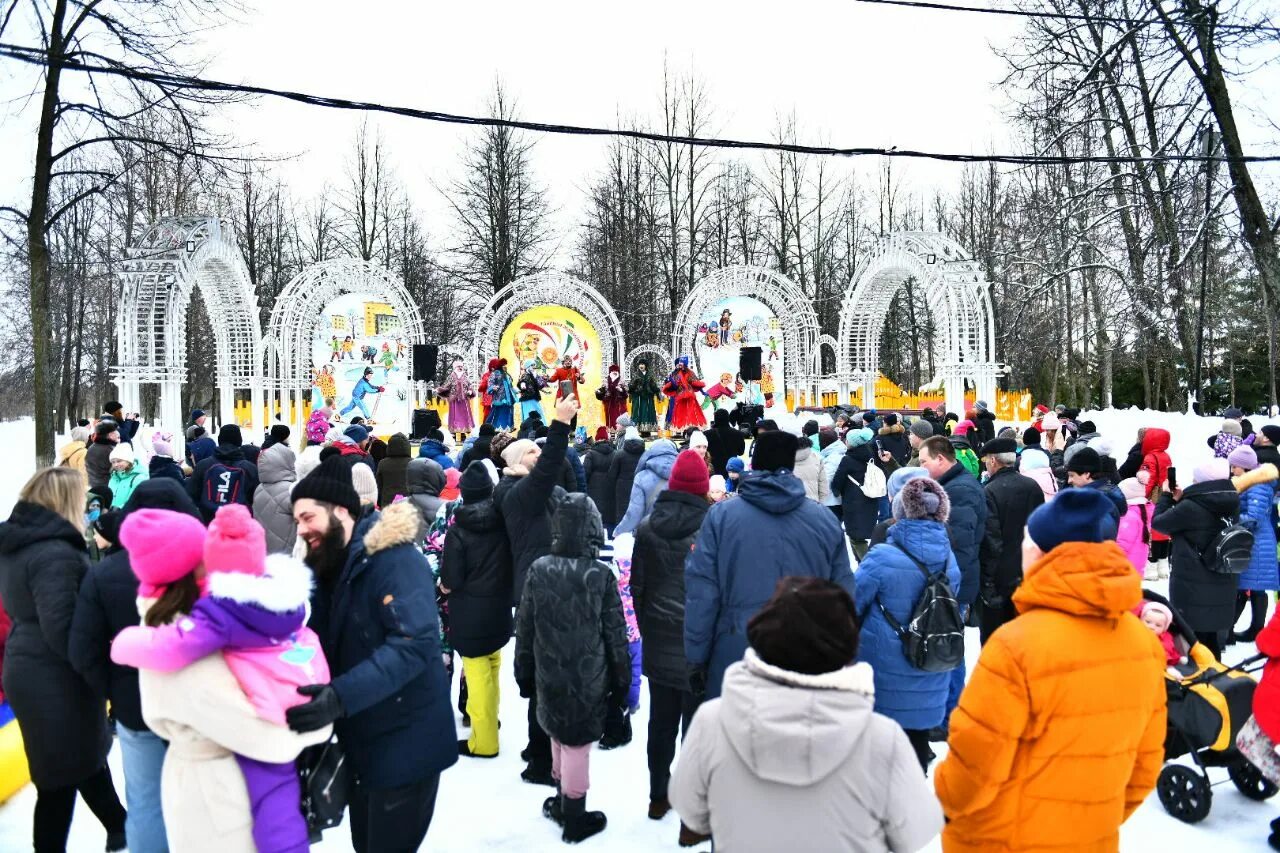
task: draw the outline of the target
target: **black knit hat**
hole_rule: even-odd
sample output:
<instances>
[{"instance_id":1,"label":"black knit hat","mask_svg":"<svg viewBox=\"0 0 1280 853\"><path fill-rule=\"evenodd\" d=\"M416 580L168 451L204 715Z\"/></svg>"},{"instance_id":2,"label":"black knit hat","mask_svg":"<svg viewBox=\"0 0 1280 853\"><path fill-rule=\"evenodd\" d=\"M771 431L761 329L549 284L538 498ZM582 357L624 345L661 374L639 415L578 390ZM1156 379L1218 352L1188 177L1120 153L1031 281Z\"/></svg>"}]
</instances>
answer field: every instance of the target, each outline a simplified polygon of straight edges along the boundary
<instances>
[{"instance_id":1,"label":"black knit hat","mask_svg":"<svg viewBox=\"0 0 1280 853\"><path fill-rule=\"evenodd\" d=\"M287 443L291 432L289 427L284 424L274 424L270 430L270 435L275 443Z\"/></svg>"},{"instance_id":2,"label":"black knit hat","mask_svg":"<svg viewBox=\"0 0 1280 853\"><path fill-rule=\"evenodd\" d=\"M765 663L790 671L815 675L841 669L853 663L857 655L859 633L854 602L846 590L832 582L814 577L791 576L780 579L771 598L747 624L747 638L750 645Z\"/></svg>"},{"instance_id":3,"label":"black knit hat","mask_svg":"<svg viewBox=\"0 0 1280 853\"><path fill-rule=\"evenodd\" d=\"M105 438L114 432L118 430L119 426L114 420L106 419L102 419L97 425L95 429L95 433L98 438Z\"/></svg>"},{"instance_id":4,"label":"black knit hat","mask_svg":"<svg viewBox=\"0 0 1280 853\"><path fill-rule=\"evenodd\" d=\"M224 424L219 430L217 442L221 445L241 446L243 442L241 431L239 426L235 424Z\"/></svg>"},{"instance_id":5,"label":"black knit hat","mask_svg":"<svg viewBox=\"0 0 1280 853\"><path fill-rule=\"evenodd\" d=\"M493 485L488 466L479 460L471 462L462 474L459 480L459 490L464 503L476 503L487 499L493 494Z\"/></svg>"},{"instance_id":6,"label":"black knit hat","mask_svg":"<svg viewBox=\"0 0 1280 853\"><path fill-rule=\"evenodd\" d=\"M796 437L790 433L776 430L760 433L754 441L752 449L752 466L754 470L776 471L782 469L794 469L798 445Z\"/></svg>"},{"instance_id":7,"label":"black knit hat","mask_svg":"<svg viewBox=\"0 0 1280 853\"><path fill-rule=\"evenodd\" d=\"M1022 439L1024 446L1039 446L1041 443L1041 436L1040 431L1033 426L1029 426L1023 431Z\"/></svg>"},{"instance_id":8,"label":"black knit hat","mask_svg":"<svg viewBox=\"0 0 1280 853\"><path fill-rule=\"evenodd\" d=\"M806 436L811 436L819 434L819 426L816 420L809 420L802 426L802 434Z\"/></svg>"},{"instance_id":9,"label":"black knit hat","mask_svg":"<svg viewBox=\"0 0 1280 853\"><path fill-rule=\"evenodd\" d=\"M361 510L361 500L353 485L351 463L338 454L325 459L310 473L295 485L291 493L291 501L295 502L301 499L309 499L344 507L348 510L353 517L359 517Z\"/></svg>"},{"instance_id":10,"label":"black knit hat","mask_svg":"<svg viewBox=\"0 0 1280 853\"><path fill-rule=\"evenodd\" d=\"M1084 446L1074 453L1067 465L1067 471L1074 473L1085 473L1096 474L1102 470L1101 458L1097 451L1088 446Z\"/></svg>"},{"instance_id":11,"label":"black knit hat","mask_svg":"<svg viewBox=\"0 0 1280 853\"><path fill-rule=\"evenodd\" d=\"M492 436L496 434L496 429L492 423L486 422L480 426L478 434L479 437Z\"/></svg>"}]
</instances>

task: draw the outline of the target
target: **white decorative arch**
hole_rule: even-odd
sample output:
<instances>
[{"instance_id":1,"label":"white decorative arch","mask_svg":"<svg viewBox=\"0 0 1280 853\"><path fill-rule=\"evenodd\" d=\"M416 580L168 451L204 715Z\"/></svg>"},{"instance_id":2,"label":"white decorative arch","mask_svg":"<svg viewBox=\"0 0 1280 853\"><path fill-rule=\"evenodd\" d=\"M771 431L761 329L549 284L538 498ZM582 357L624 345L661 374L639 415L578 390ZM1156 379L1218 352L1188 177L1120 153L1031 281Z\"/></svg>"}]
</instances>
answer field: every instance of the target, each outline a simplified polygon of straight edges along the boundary
<instances>
[{"instance_id":1,"label":"white decorative arch","mask_svg":"<svg viewBox=\"0 0 1280 853\"><path fill-rule=\"evenodd\" d=\"M672 367L674 356L670 350L657 345L648 344L638 346L629 351L620 365L623 369L624 376L629 380L633 374L636 361L644 356L650 356L649 363L651 368L650 372L659 377L659 382Z\"/></svg>"},{"instance_id":2,"label":"white decorative arch","mask_svg":"<svg viewBox=\"0 0 1280 853\"><path fill-rule=\"evenodd\" d=\"M234 391L260 389L262 345L256 294L229 222L217 217L167 217L150 226L128 249L116 272L122 287L116 327L118 364L112 370L125 411L139 411L142 384L160 385L160 422L175 427L186 422L181 405L181 387L186 381L186 316L193 291L198 288L208 310L216 351L215 382L219 391L221 423L234 422ZM178 446L182 444L183 430L173 429Z\"/></svg>"},{"instance_id":3,"label":"white decorative arch","mask_svg":"<svg viewBox=\"0 0 1280 853\"><path fill-rule=\"evenodd\" d=\"M545 306L561 306L577 311L592 325L600 340L602 351L602 369L611 363L620 363L626 351L622 325L614 309L596 289L578 278L557 272L548 272L519 278L497 292L490 298L481 311L469 354L472 377L480 375L487 360L498 355L502 333L518 314L530 308Z\"/></svg>"},{"instance_id":4,"label":"white decorative arch","mask_svg":"<svg viewBox=\"0 0 1280 853\"><path fill-rule=\"evenodd\" d=\"M820 328L818 318L811 301L794 282L774 270L744 265L734 265L717 270L695 284L677 312L673 334L673 349L678 354L687 354L696 359L697 318L722 299L734 297L748 297L756 299L768 307L782 326L786 357L784 362L786 373L781 381L783 389L812 390L817 383L812 371L812 354L816 351Z\"/></svg>"},{"instance_id":5,"label":"white decorative arch","mask_svg":"<svg viewBox=\"0 0 1280 853\"><path fill-rule=\"evenodd\" d=\"M822 369L822 353L824 348L831 352L834 365L838 374L840 370L839 351L839 342L832 336L826 333L819 335L817 345L813 351L810 370L812 376L820 378L827 378Z\"/></svg>"},{"instance_id":6,"label":"white decorative arch","mask_svg":"<svg viewBox=\"0 0 1280 853\"><path fill-rule=\"evenodd\" d=\"M856 270L842 305L840 324L840 364L845 367L840 379L841 398L847 399L852 387L861 386L864 407L874 407L881 337L887 313L896 294L908 279L916 280L935 319L942 360L933 381L944 386L947 410L963 412L965 381L973 383L979 399L993 400L997 370L994 361L994 329L988 284L979 264L955 241L937 232L898 232L883 237L871 256Z\"/></svg>"},{"instance_id":7,"label":"white decorative arch","mask_svg":"<svg viewBox=\"0 0 1280 853\"><path fill-rule=\"evenodd\" d=\"M312 339L326 305L346 293L369 293L392 306L408 341L412 344L425 344L424 326L419 312L403 282L383 266L352 257L321 262L307 267L290 281L278 295L270 318L267 344L266 385L269 393L280 393L282 410L287 412L292 403L295 435L305 428L303 417L303 394L312 387ZM261 410L261 403L255 399L255 419Z\"/></svg>"}]
</instances>

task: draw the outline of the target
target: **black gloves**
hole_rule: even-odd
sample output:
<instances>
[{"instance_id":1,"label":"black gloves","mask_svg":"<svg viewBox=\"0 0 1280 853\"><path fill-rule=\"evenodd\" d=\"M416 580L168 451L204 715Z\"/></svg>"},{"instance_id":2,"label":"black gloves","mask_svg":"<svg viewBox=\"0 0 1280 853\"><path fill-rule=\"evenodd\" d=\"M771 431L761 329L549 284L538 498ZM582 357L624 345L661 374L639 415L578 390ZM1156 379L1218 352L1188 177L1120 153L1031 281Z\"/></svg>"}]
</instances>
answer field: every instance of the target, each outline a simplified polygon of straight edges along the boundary
<instances>
[{"instance_id":1,"label":"black gloves","mask_svg":"<svg viewBox=\"0 0 1280 853\"><path fill-rule=\"evenodd\" d=\"M286 721L290 729L302 733L318 730L344 716L345 712L335 689L329 684L314 684L297 687L297 692L302 695L312 697L310 701L286 710Z\"/></svg>"},{"instance_id":2,"label":"black gloves","mask_svg":"<svg viewBox=\"0 0 1280 853\"><path fill-rule=\"evenodd\" d=\"M998 609L1004 606L1006 602L1006 597L1000 594L994 585L988 585L984 584L981 590L980 596L983 603L986 607L993 609Z\"/></svg>"},{"instance_id":3,"label":"black gloves","mask_svg":"<svg viewBox=\"0 0 1280 853\"><path fill-rule=\"evenodd\" d=\"M705 697L707 684L707 667L704 665L691 665L689 675L690 690L693 696L700 701Z\"/></svg>"},{"instance_id":4,"label":"black gloves","mask_svg":"<svg viewBox=\"0 0 1280 853\"><path fill-rule=\"evenodd\" d=\"M518 681L517 684L519 691L520 698L530 699L534 697L536 693L536 687L534 682L530 681Z\"/></svg>"}]
</instances>

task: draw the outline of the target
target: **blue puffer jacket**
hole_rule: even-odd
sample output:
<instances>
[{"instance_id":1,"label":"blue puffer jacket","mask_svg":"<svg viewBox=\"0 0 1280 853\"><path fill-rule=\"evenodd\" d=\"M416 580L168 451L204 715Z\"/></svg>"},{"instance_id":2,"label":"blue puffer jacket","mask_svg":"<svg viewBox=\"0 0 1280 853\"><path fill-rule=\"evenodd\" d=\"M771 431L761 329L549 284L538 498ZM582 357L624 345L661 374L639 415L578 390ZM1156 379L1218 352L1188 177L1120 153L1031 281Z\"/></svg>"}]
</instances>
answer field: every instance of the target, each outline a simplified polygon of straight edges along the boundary
<instances>
[{"instance_id":1,"label":"blue puffer jacket","mask_svg":"<svg viewBox=\"0 0 1280 853\"><path fill-rule=\"evenodd\" d=\"M420 515L411 502L399 502L381 512L362 516L353 533L345 566L333 584L316 584L310 625L318 635L331 668L332 682L347 715L335 723L338 738L360 779L368 788L382 789L414 784L456 763L458 756L449 682L443 667L435 591L429 564L417 547Z\"/></svg>"},{"instance_id":2,"label":"blue puffer jacket","mask_svg":"<svg viewBox=\"0 0 1280 853\"><path fill-rule=\"evenodd\" d=\"M659 492L665 488L678 452L676 446L668 440L663 439L656 442L645 451L638 462L626 512L613 531L614 538L624 533L632 533L649 514Z\"/></svg>"},{"instance_id":3,"label":"blue puffer jacket","mask_svg":"<svg viewBox=\"0 0 1280 853\"><path fill-rule=\"evenodd\" d=\"M754 471L741 479L737 498L714 505L708 512L685 564L686 606L684 637L686 657L692 664L707 667L706 699L717 698L726 667L742 658L747 647L746 628L748 620L769 600L779 579L786 576L813 576L837 582L852 594L855 586L841 524L830 510L807 498L803 483L789 471Z\"/></svg>"},{"instance_id":4,"label":"blue puffer jacket","mask_svg":"<svg viewBox=\"0 0 1280 853\"><path fill-rule=\"evenodd\" d=\"M1277 544L1275 528L1275 499L1277 488L1277 469L1272 464L1265 464L1232 480L1240 496L1239 521L1254 533L1254 543L1249 568L1239 576L1239 588L1243 590L1280 590L1280 571L1277 564Z\"/></svg>"},{"instance_id":5,"label":"blue puffer jacket","mask_svg":"<svg viewBox=\"0 0 1280 853\"><path fill-rule=\"evenodd\" d=\"M856 576L855 604L861 626L858 659L873 666L875 686L875 711L893 719L905 729L929 729L940 725L944 720L951 672L931 673L913 667L905 657L902 642L875 603L877 599L902 626L906 624L925 587L926 576L903 551L913 555L932 572L938 571L945 561L948 579L954 591L960 582L960 571L950 545L946 526L938 521L901 519L888 528L888 542L872 547L858 568Z\"/></svg>"},{"instance_id":6,"label":"blue puffer jacket","mask_svg":"<svg viewBox=\"0 0 1280 853\"><path fill-rule=\"evenodd\" d=\"M449 456L448 451L442 442L432 439L421 441L418 458L430 459L436 462L445 470L456 467L454 460Z\"/></svg>"},{"instance_id":7,"label":"blue puffer jacket","mask_svg":"<svg viewBox=\"0 0 1280 853\"><path fill-rule=\"evenodd\" d=\"M958 587L953 587L958 601L971 607L977 598L980 584L980 545L985 533L985 528L988 511L985 493L978 480L968 474L962 465L957 463L937 481L943 486L951 502L951 514L948 522L954 547L954 554L961 573L961 579Z\"/></svg>"}]
</instances>

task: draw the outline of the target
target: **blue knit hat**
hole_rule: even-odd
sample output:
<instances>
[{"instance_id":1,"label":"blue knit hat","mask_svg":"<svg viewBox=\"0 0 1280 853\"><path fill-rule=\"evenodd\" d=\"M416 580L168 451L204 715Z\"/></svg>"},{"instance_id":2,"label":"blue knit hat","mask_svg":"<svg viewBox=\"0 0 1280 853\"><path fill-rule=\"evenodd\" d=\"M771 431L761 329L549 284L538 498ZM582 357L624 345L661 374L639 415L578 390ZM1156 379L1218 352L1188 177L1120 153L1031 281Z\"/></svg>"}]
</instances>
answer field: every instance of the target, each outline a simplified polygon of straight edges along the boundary
<instances>
[{"instance_id":1,"label":"blue knit hat","mask_svg":"<svg viewBox=\"0 0 1280 853\"><path fill-rule=\"evenodd\" d=\"M874 439L874 434L871 429L864 427L864 428L852 430L846 435L846 442L849 449L853 449L865 444L869 444Z\"/></svg>"},{"instance_id":2,"label":"blue knit hat","mask_svg":"<svg viewBox=\"0 0 1280 853\"><path fill-rule=\"evenodd\" d=\"M343 434L357 444L363 443L369 436L369 431L364 427L360 425L350 425L345 429Z\"/></svg>"},{"instance_id":3,"label":"blue knit hat","mask_svg":"<svg viewBox=\"0 0 1280 853\"><path fill-rule=\"evenodd\" d=\"M903 467L895 470L889 477L887 481L887 494L891 501L910 480L928 476L928 472L921 467Z\"/></svg>"},{"instance_id":4,"label":"blue knit hat","mask_svg":"<svg viewBox=\"0 0 1280 853\"><path fill-rule=\"evenodd\" d=\"M1045 553L1066 542L1083 542L1096 543L1115 539L1117 531L1113 504L1101 491L1091 488L1069 488L1061 491L1049 502L1036 509L1028 519L1027 530L1032 541Z\"/></svg>"}]
</instances>

